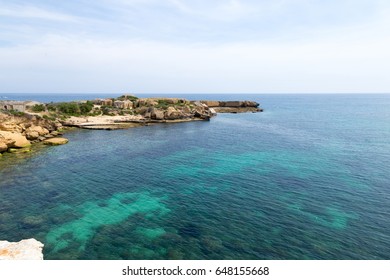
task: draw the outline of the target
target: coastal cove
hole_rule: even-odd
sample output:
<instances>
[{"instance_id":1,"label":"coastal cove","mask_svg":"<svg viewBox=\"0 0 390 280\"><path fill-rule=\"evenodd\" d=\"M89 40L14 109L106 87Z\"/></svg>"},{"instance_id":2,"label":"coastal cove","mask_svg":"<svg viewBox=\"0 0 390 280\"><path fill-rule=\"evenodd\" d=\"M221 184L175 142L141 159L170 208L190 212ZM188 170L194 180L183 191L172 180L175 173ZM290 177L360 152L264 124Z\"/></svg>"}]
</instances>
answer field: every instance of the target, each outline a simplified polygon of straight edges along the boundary
<instances>
[{"instance_id":1,"label":"coastal cove","mask_svg":"<svg viewBox=\"0 0 390 280\"><path fill-rule=\"evenodd\" d=\"M41 142L47 145L62 145L67 143L68 139L60 137L65 129L72 127L97 130L109 130L122 129L159 123L174 123L194 121L208 121L219 113L241 113L250 112L254 113L263 111L257 102L251 101L208 101L190 100L183 98L160 97L154 98L140 98L129 94L111 98L96 98L92 100L75 100L68 102L55 102L45 103L34 101L0 100L0 157L4 152L17 153L30 152L32 143L37 143Z\"/></svg>"},{"instance_id":2,"label":"coastal cove","mask_svg":"<svg viewBox=\"0 0 390 280\"><path fill-rule=\"evenodd\" d=\"M386 219L390 213L390 176L387 169L390 164L390 95L216 95L178 95L189 100L254 100L267 110L259 114L220 114L209 121L196 122L170 123L110 131L73 129L64 133L69 143L62 146L48 147L34 146L32 153L3 156L0 160L0 240L17 241L28 238L34 238L43 243L45 259L390 259L390 227ZM21 100L53 101L43 96L17 97ZM57 101L68 101L82 98L63 95Z\"/></svg>"}]
</instances>

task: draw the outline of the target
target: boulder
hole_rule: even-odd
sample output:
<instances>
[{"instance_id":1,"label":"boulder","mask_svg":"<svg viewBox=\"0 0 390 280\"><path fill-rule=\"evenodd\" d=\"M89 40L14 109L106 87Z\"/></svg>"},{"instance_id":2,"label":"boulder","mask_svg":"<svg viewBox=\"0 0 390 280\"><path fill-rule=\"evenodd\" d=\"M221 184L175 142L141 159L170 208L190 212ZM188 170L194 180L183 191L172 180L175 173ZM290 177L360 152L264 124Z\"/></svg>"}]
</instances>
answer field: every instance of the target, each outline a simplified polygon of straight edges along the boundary
<instances>
[{"instance_id":1,"label":"boulder","mask_svg":"<svg viewBox=\"0 0 390 280\"><path fill-rule=\"evenodd\" d=\"M26 138L29 140L34 140L38 138L39 138L39 133L35 131L28 131L30 132L26 132Z\"/></svg>"},{"instance_id":2,"label":"boulder","mask_svg":"<svg viewBox=\"0 0 390 280\"><path fill-rule=\"evenodd\" d=\"M201 105L198 105L198 102L196 102L193 104L197 106L192 110L193 117L208 120L213 116L213 114L210 110L207 105L199 103Z\"/></svg>"},{"instance_id":3,"label":"boulder","mask_svg":"<svg viewBox=\"0 0 390 280\"><path fill-rule=\"evenodd\" d=\"M42 250L44 246L43 244L35 239L26 239L19 242L0 241L0 260L43 260L43 255Z\"/></svg>"},{"instance_id":4,"label":"boulder","mask_svg":"<svg viewBox=\"0 0 390 280\"><path fill-rule=\"evenodd\" d=\"M165 113L165 118L169 120L179 119L184 117L183 113L179 112L178 110L173 107L168 107L168 108Z\"/></svg>"},{"instance_id":5,"label":"boulder","mask_svg":"<svg viewBox=\"0 0 390 280\"><path fill-rule=\"evenodd\" d=\"M157 120L163 120L164 118L164 111L154 108L151 111L151 118Z\"/></svg>"},{"instance_id":6,"label":"boulder","mask_svg":"<svg viewBox=\"0 0 390 280\"><path fill-rule=\"evenodd\" d=\"M55 122L54 125L57 130L62 129L63 125L59 122Z\"/></svg>"},{"instance_id":7,"label":"boulder","mask_svg":"<svg viewBox=\"0 0 390 280\"><path fill-rule=\"evenodd\" d=\"M26 134L30 132L36 132L40 135L38 136L43 136L49 133L49 130L40 126L31 126L25 130Z\"/></svg>"},{"instance_id":8,"label":"boulder","mask_svg":"<svg viewBox=\"0 0 390 280\"><path fill-rule=\"evenodd\" d=\"M6 151L7 151L8 147L5 142L0 141L0 153Z\"/></svg>"},{"instance_id":9,"label":"boulder","mask_svg":"<svg viewBox=\"0 0 390 280\"><path fill-rule=\"evenodd\" d=\"M135 113L141 115L145 115L145 113L149 112L149 108L144 106L140 107L135 110Z\"/></svg>"},{"instance_id":10,"label":"boulder","mask_svg":"<svg viewBox=\"0 0 390 280\"><path fill-rule=\"evenodd\" d=\"M0 131L0 139L3 138L9 143L14 142L7 147L16 148L22 148L27 147L31 145L30 141L27 140L27 138L19 133L15 133L4 131Z\"/></svg>"},{"instance_id":11,"label":"boulder","mask_svg":"<svg viewBox=\"0 0 390 280\"><path fill-rule=\"evenodd\" d=\"M69 140L65 138L55 137L57 138L52 138L44 140L43 143L46 145L53 145L51 146L62 145L68 143Z\"/></svg>"}]
</instances>

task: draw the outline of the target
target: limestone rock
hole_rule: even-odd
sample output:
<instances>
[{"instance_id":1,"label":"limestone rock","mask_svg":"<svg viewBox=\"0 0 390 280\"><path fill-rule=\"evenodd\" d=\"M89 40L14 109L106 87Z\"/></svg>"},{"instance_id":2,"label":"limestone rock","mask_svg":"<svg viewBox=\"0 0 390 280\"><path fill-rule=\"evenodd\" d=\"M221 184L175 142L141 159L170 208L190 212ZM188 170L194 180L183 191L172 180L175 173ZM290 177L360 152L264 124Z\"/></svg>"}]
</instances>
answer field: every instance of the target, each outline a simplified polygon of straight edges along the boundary
<instances>
[{"instance_id":1,"label":"limestone rock","mask_svg":"<svg viewBox=\"0 0 390 280\"><path fill-rule=\"evenodd\" d=\"M57 138L52 138L44 140L43 143L46 145L51 145L53 146L58 145L62 145L68 143L69 140L65 138L55 137Z\"/></svg>"},{"instance_id":2,"label":"limestone rock","mask_svg":"<svg viewBox=\"0 0 390 280\"><path fill-rule=\"evenodd\" d=\"M226 101L224 105L224 107L243 107L243 102L239 101Z\"/></svg>"},{"instance_id":3,"label":"limestone rock","mask_svg":"<svg viewBox=\"0 0 390 280\"><path fill-rule=\"evenodd\" d=\"M27 138L19 133L14 133L6 131L0 131L0 139L3 138L9 143L13 142L13 144L11 144L7 147L16 148L22 148L27 147L31 145L30 141L27 140Z\"/></svg>"},{"instance_id":4,"label":"limestone rock","mask_svg":"<svg viewBox=\"0 0 390 280\"><path fill-rule=\"evenodd\" d=\"M0 153L6 151L7 151L8 147L5 142L0 141Z\"/></svg>"},{"instance_id":5,"label":"limestone rock","mask_svg":"<svg viewBox=\"0 0 390 280\"><path fill-rule=\"evenodd\" d=\"M186 117L182 114L184 113L181 113L173 107L168 107L168 108L165 113L165 118L169 120L172 120L181 118Z\"/></svg>"},{"instance_id":6,"label":"limestone rock","mask_svg":"<svg viewBox=\"0 0 390 280\"><path fill-rule=\"evenodd\" d=\"M19 242L0 241L0 260L43 260L43 255L42 250L44 246L43 244L35 239L26 239Z\"/></svg>"},{"instance_id":7,"label":"limestone rock","mask_svg":"<svg viewBox=\"0 0 390 280\"><path fill-rule=\"evenodd\" d=\"M49 133L49 130L40 126L31 126L25 130L25 132L27 139L31 140L35 140L36 139L40 136L43 136Z\"/></svg>"},{"instance_id":8,"label":"limestone rock","mask_svg":"<svg viewBox=\"0 0 390 280\"><path fill-rule=\"evenodd\" d=\"M141 107L145 106L148 107L152 107L158 105L158 102L155 100L151 98L141 98L137 100L136 105L137 107Z\"/></svg>"},{"instance_id":9,"label":"limestone rock","mask_svg":"<svg viewBox=\"0 0 390 280\"><path fill-rule=\"evenodd\" d=\"M163 120L164 118L164 111L154 108L151 111L151 118L157 120Z\"/></svg>"},{"instance_id":10,"label":"limestone rock","mask_svg":"<svg viewBox=\"0 0 390 280\"><path fill-rule=\"evenodd\" d=\"M201 103L205 104L209 107L218 107L220 106L220 102L219 101L205 100L206 101L201 101Z\"/></svg>"},{"instance_id":11,"label":"limestone rock","mask_svg":"<svg viewBox=\"0 0 390 280\"><path fill-rule=\"evenodd\" d=\"M39 133L35 131L28 131L30 132L26 132L26 138L29 140L34 140L38 138L39 137Z\"/></svg>"},{"instance_id":12,"label":"limestone rock","mask_svg":"<svg viewBox=\"0 0 390 280\"><path fill-rule=\"evenodd\" d=\"M200 101L200 103L204 104L206 107L206 105L213 109L212 113L215 115L215 113L235 113L256 112L260 112L263 110L260 108L258 108L260 104L254 101ZM195 105L195 106L199 106L199 101L195 101L191 103Z\"/></svg>"}]
</instances>

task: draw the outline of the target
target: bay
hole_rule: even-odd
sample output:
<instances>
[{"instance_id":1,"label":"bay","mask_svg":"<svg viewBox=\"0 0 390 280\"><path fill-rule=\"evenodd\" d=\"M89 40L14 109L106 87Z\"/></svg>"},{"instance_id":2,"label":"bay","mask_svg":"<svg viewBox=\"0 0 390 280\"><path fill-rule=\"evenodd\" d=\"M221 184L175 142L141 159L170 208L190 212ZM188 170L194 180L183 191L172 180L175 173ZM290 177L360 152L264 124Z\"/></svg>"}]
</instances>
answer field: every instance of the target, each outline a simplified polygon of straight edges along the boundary
<instances>
[{"instance_id":1,"label":"bay","mask_svg":"<svg viewBox=\"0 0 390 280\"><path fill-rule=\"evenodd\" d=\"M363 95L184 95L172 94L166 96L185 97L189 99L257 100L265 111L257 114L220 114L209 122L165 124L114 131L74 130L65 135L70 141L67 145L52 147L35 147L31 154L5 155L0 158L0 239L12 241L33 237L43 242L45 259L390 259L390 171L390 95L367 94ZM29 99L45 102L77 100L116 95L105 94L73 95L3 95L10 99L22 100Z\"/></svg>"}]
</instances>

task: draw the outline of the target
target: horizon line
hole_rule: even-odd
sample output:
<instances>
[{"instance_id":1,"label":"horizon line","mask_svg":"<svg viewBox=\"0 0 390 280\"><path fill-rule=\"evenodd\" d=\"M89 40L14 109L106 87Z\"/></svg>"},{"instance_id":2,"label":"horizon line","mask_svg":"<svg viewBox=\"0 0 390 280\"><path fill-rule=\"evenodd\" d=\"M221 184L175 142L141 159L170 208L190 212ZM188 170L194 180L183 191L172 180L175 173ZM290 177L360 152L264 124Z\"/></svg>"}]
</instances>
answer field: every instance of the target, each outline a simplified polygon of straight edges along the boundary
<instances>
[{"instance_id":1,"label":"horizon line","mask_svg":"<svg viewBox=\"0 0 390 280\"><path fill-rule=\"evenodd\" d=\"M141 92L142 93L136 92L58 92L54 93L50 92L4 92L0 93L0 97L4 97L3 95L13 95L17 94L22 95L74 95L83 94L87 95L100 94L119 94L123 95L128 94L135 95L140 94L138 95L153 94L164 94L162 95L171 94L194 95L198 94L201 95L205 94L214 95L241 94L252 95L265 94L270 95L274 94L278 95L282 94L287 95L289 94L294 95L319 95L324 94L341 95L346 94L350 95L369 94L390 94L390 92L251 92L247 93L243 92L192 92Z\"/></svg>"}]
</instances>

